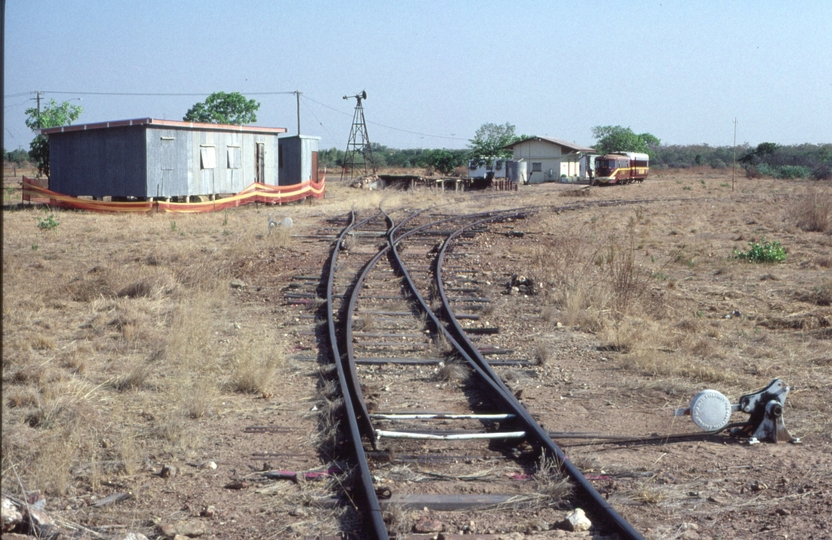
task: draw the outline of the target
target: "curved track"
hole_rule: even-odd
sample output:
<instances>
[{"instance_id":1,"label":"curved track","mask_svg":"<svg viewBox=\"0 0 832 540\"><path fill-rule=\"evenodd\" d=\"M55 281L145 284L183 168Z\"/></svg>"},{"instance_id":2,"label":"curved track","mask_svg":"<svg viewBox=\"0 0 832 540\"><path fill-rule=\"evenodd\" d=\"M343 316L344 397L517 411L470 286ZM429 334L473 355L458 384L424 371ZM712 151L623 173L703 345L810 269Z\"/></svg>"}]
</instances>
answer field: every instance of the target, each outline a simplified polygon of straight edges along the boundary
<instances>
[{"instance_id":1,"label":"curved track","mask_svg":"<svg viewBox=\"0 0 832 540\"><path fill-rule=\"evenodd\" d=\"M498 224L524 219L528 209L460 216L439 216L401 211L375 214L359 221L353 213L333 248L328 267L326 299L328 335L342 395L354 470L355 491L360 491L359 509L366 522L364 534L381 539L390 536L380 500L393 499L399 505L435 503L439 509L474 503L508 508L523 500L528 482L496 482L503 493L489 497L496 481L478 484L478 473L459 473L461 462L491 465L513 461L519 477L534 477L552 469L568 477L574 489L571 498L546 504L580 505L588 510L599 528L631 540L643 537L607 502L554 442L492 368L492 364L529 364L529 360L489 361L485 356L503 351L474 341L499 329L465 329L461 320L477 320L490 299L481 297L476 278L466 278L470 265L454 263L451 258L465 259L465 239ZM446 495L420 498L411 486L418 482L390 463L429 463L428 479L469 480L464 490L477 496L447 495L448 485L436 486L431 491ZM443 428L424 428L426 422Z\"/></svg>"}]
</instances>

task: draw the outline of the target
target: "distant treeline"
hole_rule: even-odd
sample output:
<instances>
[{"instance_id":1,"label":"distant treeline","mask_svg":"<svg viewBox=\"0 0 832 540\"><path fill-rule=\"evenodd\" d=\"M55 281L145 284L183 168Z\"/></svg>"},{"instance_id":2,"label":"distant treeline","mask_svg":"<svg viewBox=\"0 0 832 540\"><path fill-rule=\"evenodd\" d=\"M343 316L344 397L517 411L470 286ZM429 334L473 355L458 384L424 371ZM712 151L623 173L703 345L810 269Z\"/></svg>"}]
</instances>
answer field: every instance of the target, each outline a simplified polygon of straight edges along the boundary
<instances>
[{"instance_id":1,"label":"distant treeline","mask_svg":"<svg viewBox=\"0 0 832 540\"><path fill-rule=\"evenodd\" d=\"M21 166L28 163L32 161L30 155L28 151L21 149L17 149L7 153L4 147L3 151L4 161L16 164L17 166Z\"/></svg>"},{"instance_id":2,"label":"distant treeline","mask_svg":"<svg viewBox=\"0 0 832 540\"><path fill-rule=\"evenodd\" d=\"M425 169L432 168L444 174L450 174L458 167L467 165L469 150L431 149L395 149L372 142L371 147L373 160L377 168L393 167L398 168L421 168ZM345 152L332 147L331 149L319 151L319 163L329 167L341 167L343 164Z\"/></svg>"},{"instance_id":3,"label":"distant treeline","mask_svg":"<svg viewBox=\"0 0 832 540\"><path fill-rule=\"evenodd\" d=\"M815 145L809 144L782 146L772 143L762 143L753 148L747 144L735 147L737 164L744 168L748 176L753 177L769 176L776 178L803 178L832 179L832 144ZM650 166L656 168L686 168L702 166L717 168L729 167L734 160L734 148L729 146L717 147L703 145L670 145L654 147L655 156Z\"/></svg>"},{"instance_id":4,"label":"distant treeline","mask_svg":"<svg viewBox=\"0 0 832 540\"><path fill-rule=\"evenodd\" d=\"M782 146L772 143L762 143L756 147L745 144L736 147L726 146L715 147L706 144L696 145L663 145L651 147L654 156L650 166L654 168L687 168L705 166L720 169L732 166L735 154L738 165L745 169L747 175L752 177L767 176L778 178L806 178L827 179L832 178L832 144L815 145L809 144ZM457 167L467 165L469 150L425 149L396 149L373 143L372 150L375 163L378 168L390 167L405 168L433 168L438 172L449 174ZM319 163L330 168L339 168L343 165L344 152L335 148L319 151Z\"/></svg>"},{"instance_id":5,"label":"distant treeline","mask_svg":"<svg viewBox=\"0 0 832 540\"><path fill-rule=\"evenodd\" d=\"M749 177L801 178L832 179L832 144L806 144L783 146L772 143L762 143L754 147L746 144L735 147L727 146L712 147L706 144L696 145L663 145L651 147L653 155L652 168L685 168L707 166L718 169L730 167L735 155L738 165L744 168ZM442 174L451 174L456 168L468 165L469 150L429 149L397 149L374 143L372 147L374 161L377 167L432 169ZM344 151L333 148L319 151L319 165L338 169L343 165ZM4 159L19 166L32 161L28 152L20 148L7 153L4 148Z\"/></svg>"}]
</instances>

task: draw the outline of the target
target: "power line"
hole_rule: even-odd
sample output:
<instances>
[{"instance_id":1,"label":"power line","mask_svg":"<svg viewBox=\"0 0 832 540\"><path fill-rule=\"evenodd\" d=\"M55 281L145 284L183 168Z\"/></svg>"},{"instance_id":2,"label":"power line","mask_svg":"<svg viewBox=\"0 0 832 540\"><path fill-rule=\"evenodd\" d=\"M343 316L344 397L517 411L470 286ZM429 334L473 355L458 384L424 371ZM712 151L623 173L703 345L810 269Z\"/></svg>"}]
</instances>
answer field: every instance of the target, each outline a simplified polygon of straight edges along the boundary
<instances>
[{"instance_id":1,"label":"power line","mask_svg":"<svg viewBox=\"0 0 832 540\"><path fill-rule=\"evenodd\" d=\"M318 122L322 129L323 129L334 139L336 138L335 137L315 114L312 108L310 107L304 102L304 105L309 112ZM307 98L303 97L304 100Z\"/></svg>"},{"instance_id":2,"label":"power line","mask_svg":"<svg viewBox=\"0 0 832 540\"><path fill-rule=\"evenodd\" d=\"M195 93L160 93L138 92L99 92L81 91L77 92L73 91L50 91L41 91L42 94L58 94L112 96L153 97L197 97L210 95L213 92ZM457 137L430 134L399 128L375 122L369 121L367 123L395 131L427 137L459 141L467 141L470 139ZM273 92L244 92L243 94L248 96L267 95L287 95L296 94L298 91L277 91ZM350 114L320 102L311 98L306 95L302 95L303 99L311 101L321 106L343 115L348 116L352 116ZM32 94L33 92L24 92L22 93L14 94L4 97L14 97Z\"/></svg>"},{"instance_id":3,"label":"power line","mask_svg":"<svg viewBox=\"0 0 832 540\"><path fill-rule=\"evenodd\" d=\"M448 136L443 136L423 133L397 128L374 122L368 120L368 123L389 129L406 133L418 135L428 137L446 139L463 141L467 141L470 139Z\"/></svg>"},{"instance_id":4,"label":"power line","mask_svg":"<svg viewBox=\"0 0 832 540\"><path fill-rule=\"evenodd\" d=\"M4 108L6 109L19 106L26 105L32 99L26 99L25 101L18 103L6 105L5 106Z\"/></svg>"},{"instance_id":5,"label":"power line","mask_svg":"<svg viewBox=\"0 0 832 540\"><path fill-rule=\"evenodd\" d=\"M367 121L366 123L375 125L396 131L428 137L446 139L464 141L468 141L468 139L464 138L437 135L424 133L398 128L375 122ZM326 108L344 115L347 116L352 116L347 113L324 104L306 96L303 97Z\"/></svg>"},{"instance_id":6,"label":"power line","mask_svg":"<svg viewBox=\"0 0 832 540\"><path fill-rule=\"evenodd\" d=\"M85 95L114 96L150 96L185 97L204 96L212 94L214 92L194 93L148 93L126 92L81 92L59 91L41 91L45 94L62 94ZM245 92L244 95L275 95L294 94L294 91L276 92Z\"/></svg>"}]
</instances>

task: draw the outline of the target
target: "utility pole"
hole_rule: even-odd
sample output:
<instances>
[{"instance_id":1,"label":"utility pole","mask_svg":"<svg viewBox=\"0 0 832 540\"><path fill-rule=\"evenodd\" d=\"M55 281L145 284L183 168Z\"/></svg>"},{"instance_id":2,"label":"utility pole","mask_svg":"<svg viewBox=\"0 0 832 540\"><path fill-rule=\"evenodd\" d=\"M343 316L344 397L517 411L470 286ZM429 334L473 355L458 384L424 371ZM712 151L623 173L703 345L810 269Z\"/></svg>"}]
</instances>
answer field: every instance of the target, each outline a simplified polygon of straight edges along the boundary
<instances>
[{"instance_id":1,"label":"utility pole","mask_svg":"<svg viewBox=\"0 0 832 540\"><path fill-rule=\"evenodd\" d=\"M42 127L41 126L41 97L43 93L44 92L38 91L36 91L36 95L38 114L37 120L38 124L38 128Z\"/></svg>"},{"instance_id":2,"label":"utility pole","mask_svg":"<svg viewBox=\"0 0 832 540\"><path fill-rule=\"evenodd\" d=\"M300 112L300 95L303 94L299 91L297 90L293 92L296 96L297 104L297 119L298 131L298 135L299 137L301 133Z\"/></svg>"},{"instance_id":3,"label":"utility pole","mask_svg":"<svg viewBox=\"0 0 832 540\"><path fill-rule=\"evenodd\" d=\"M734 125L734 129L733 152L732 175L732 193L734 190L734 182L736 163L736 138L737 120L735 116Z\"/></svg>"}]
</instances>

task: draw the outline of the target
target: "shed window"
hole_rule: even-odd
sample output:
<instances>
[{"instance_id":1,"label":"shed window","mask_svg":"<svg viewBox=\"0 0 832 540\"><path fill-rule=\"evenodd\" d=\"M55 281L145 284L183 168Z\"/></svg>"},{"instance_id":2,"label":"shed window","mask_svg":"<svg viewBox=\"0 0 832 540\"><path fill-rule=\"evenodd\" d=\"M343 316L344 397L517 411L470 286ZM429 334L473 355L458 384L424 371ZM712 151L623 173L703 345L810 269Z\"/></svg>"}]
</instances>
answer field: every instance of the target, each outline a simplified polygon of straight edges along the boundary
<instances>
[{"instance_id":1,"label":"shed window","mask_svg":"<svg viewBox=\"0 0 832 540\"><path fill-rule=\"evenodd\" d=\"M204 169L212 169L216 168L216 151L215 147L211 146L200 146L201 168Z\"/></svg>"},{"instance_id":2,"label":"shed window","mask_svg":"<svg viewBox=\"0 0 832 540\"><path fill-rule=\"evenodd\" d=\"M241 148L238 146L234 147L230 145L227 149L227 169L241 169Z\"/></svg>"},{"instance_id":3,"label":"shed window","mask_svg":"<svg viewBox=\"0 0 832 540\"><path fill-rule=\"evenodd\" d=\"M533 162L532 165L532 172L542 172L542 163L540 162Z\"/></svg>"}]
</instances>

